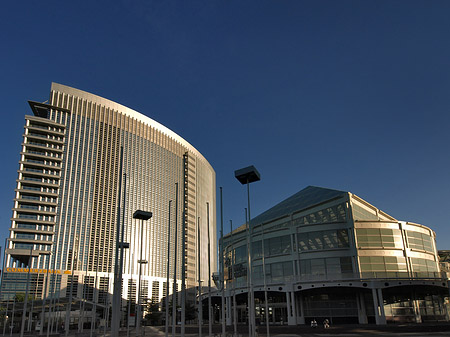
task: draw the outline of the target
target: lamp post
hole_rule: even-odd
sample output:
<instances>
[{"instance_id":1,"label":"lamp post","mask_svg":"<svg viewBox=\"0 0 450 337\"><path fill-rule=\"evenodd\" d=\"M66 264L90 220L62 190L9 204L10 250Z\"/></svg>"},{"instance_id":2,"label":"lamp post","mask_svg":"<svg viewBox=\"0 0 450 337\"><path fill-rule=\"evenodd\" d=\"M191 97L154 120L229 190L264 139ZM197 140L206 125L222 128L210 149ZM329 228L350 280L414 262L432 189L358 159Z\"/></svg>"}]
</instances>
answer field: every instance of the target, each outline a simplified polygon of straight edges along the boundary
<instances>
[{"instance_id":1,"label":"lamp post","mask_svg":"<svg viewBox=\"0 0 450 337\"><path fill-rule=\"evenodd\" d=\"M171 223L170 220L171 210L171 206L172 200L169 200L168 222L168 234L167 243L168 247L167 250L167 272L166 287L165 312L165 337L168 337L169 321L169 284L170 278L169 280L170 272L170 227Z\"/></svg>"},{"instance_id":2,"label":"lamp post","mask_svg":"<svg viewBox=\"0 0 450 337\"><path fill-rule=\"evenodd\" d=\"M112 337L119 337L119 332L121 317L121 299L123 263L123 249L120 249L120 244L123 243L123 231L124 223L120 224L121 201L122 197L122 179L124 152L123 146L121 146L120 151L119 181L118 188L117 217L117 221L115 239L116 243L115 248L114 279L112 306L111 333ZM122 238L119 237L122 231ZM123 214L126 212L124 207Z\"/></svg>"},{"instance_id":3,"label":"lamp post","mask_svg":"<svg viewBox=\"0 0 450 337\"><path fill-rule=\"evenodd\" d=\"M27 307L29 290L30 276L30 274L32 266L32 257L36 257L40 255L37 251L33 251L33 248L30 248L30 253L28 261L28 270L26 286L25 298L24 301L22 319L21 326L20 337L23 337L24 335L25 323Z\"/></svg>"},{"instance_id":4,"label":"lamp post","mask_svg":"<svg viewBox=\"0 0 450 337\"><path fill-rule=\"evenodd\" d=\"M142 259L143 245L143 222L150 219L152 217L152 213L140 210L136 210L133 215L133 218L141 220L141 236L140 259L138 260L139 266L139 275L138 300L138 304L137 308L138 313L136 318L137 320L137 334L140 334L141 322L142 318L141 297L141 280L142 268L142 264L148 263L148 261Z\"/></svg>"},{"instance_id":5,"label":"lamp post","mask_svg":"<svg viewBox=\"0 0 450 337\"><path fill-rule=\"evenodd\" d=\"M251 218L250 211L250 195L249 184L260 180L260 174L253 165L235 171L235 176L238 181L242 184L247 184L248 218L248 230L247 234L248 238L248 274L249 298L249 302L248 306L249 310L249 337L255 337L255 318L254 299L254 295L252 277L252 228L250 222Z\"/></svg>"}]
</instances>

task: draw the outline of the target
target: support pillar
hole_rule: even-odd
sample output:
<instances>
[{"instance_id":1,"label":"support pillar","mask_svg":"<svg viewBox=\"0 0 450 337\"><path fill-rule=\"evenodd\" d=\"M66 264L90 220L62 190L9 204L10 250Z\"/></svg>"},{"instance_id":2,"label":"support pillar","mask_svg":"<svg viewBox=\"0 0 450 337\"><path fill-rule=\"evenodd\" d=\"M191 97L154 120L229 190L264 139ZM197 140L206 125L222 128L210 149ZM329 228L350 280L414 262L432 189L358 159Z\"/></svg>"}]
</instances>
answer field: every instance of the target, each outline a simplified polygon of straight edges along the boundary
<instances>
[{"instance_id":1,"label":"support pillar","mask_svg":"<svg viewBox=\"0 0 450 337\"><path fill-rule=\"evenodd\" d=\"M301 324L305 324L304 310L303 301L303 296L301 292L298 297L299 307L299 312L298 323Z\"/></svg>"},{"instance_id":2,"label":"support pillar","mask_svg":"<svg viewBox=\"0 0 450 337\"><path fill-rule=\"evenodd\" d=\"M378 302L377 290L374 287L372 290L373 303L374 305L375 321L376 325L379 325L380 323L380 316Z\"/></svg>"},{"instance_id":3,"label":"support pillar","mask_svg":"<svg viewBox=\"0 0 450 337\"><path fill-rule=\"evenodd\" d=\"M288 325L290 325L289 323L291 320L292 312L291 308L290 293L288 290L286 293L286 297L287 313L287 320Z\"/></svg>"},{"instance_id":4,"label":"support pillar","mask_svg":"<svg viewBox=\"0 0 450 337\"><path fill-rule=\"evenodd\" d=\"M380 309L380 315L381 313L380 320L380 324L382 325L386 325L386 319L384 307L384 301L383 297L382 290L380 287L378 290L378 298Z\"/></svg>"},{"instance_id":5,"label":"support pillar","mask_svg":"<svg viewBox=\"0 0 450 337\"><path fill-rule=\"evenodd\" d=\"M226 296L225 300L226 302L226 324L227 326L231 326L232 324L232 297L230 296Z\"/></svg>"},{"instance_id":6,"label":"support pillar","mask_svg":"<svg viewBox=\"0 0 450 337\"><path fill-rule=\"evenodd\" d=\"M413 290L412 294L412 298L414 309L416 323L422 323L422 317L421 317L419 301L418 300L415 292Z\"/></svg>"},{"instance_id":7,"label":"support pillar","mask_svg":"<svg viewBox=\"0 0 450 337\"><path fill-rule=\"evenodd\" d=\"M356 296L358 311L358 320L359 324L368 324L367 312L366 311L365 302L363 293L357 293Z\"/></svg>"},{"instance_id":8,"label":"support pillar","mask_svg":"<svg viewBox=\"0 0 450 337\"><path fill-rule=\"evenodd\" d=\"M386 323L386 319L384 309L382 292L381 289L372 288L372 292L375 315L375 320L377 325L385 325Z\"/></svg>"},{"instance_id":9,"label":"support pillar","mask_svg":"<svg viewBox=\"0 0 450 337\"><path fill-rule=\"evenodd\" d=\"M290 317L288 314L288 325L295 325L297 324L296 319L296 305L295 296L294 292L290 292L290 291L287 293L290 298L291 306L291 313Z\"/></svg>"}]
</instances>

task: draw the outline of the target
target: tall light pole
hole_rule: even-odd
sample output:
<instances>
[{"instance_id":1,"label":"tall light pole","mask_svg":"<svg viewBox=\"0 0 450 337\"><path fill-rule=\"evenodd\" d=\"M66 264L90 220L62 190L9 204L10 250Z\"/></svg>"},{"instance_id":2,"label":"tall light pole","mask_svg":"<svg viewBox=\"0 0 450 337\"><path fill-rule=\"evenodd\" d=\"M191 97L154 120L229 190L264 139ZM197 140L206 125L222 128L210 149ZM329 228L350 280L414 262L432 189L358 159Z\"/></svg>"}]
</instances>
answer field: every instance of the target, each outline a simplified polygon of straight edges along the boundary
<instances>
[{"instance_id":1,"label":"tall light pole","mask_svg":"<svg viewBox=\"0 0 450 337\"><path fill-rule=\"evenodd\" d=\"M172 328L172 337L175 337L176 332L177 320L177 310L176 306L177 302L177 252L178 224L178 183L175 183L175 224L174 255L174 260L173 285L172 304L173 308L172 309L172 321L173 319Z\"/></svg>"},{"instance_id":2,"label":"tall light pole","mask_svg":"<svg viewBox=\"0 0 450 337\"><path fill-rule=\"evenodd\" d=\"M208 239L207 237L208 247L208 313L209 333L209 337L213 336L212 335L212 320L213 318L211 314L212 307L211 294L211 262L210 239L210 235L209 214L209 204L207 201L206 206L207 204L207 231Z\"/></svg>"},{"instance_id":3,"label":"tall light pole","mask_svg":"<svg viewBox=\"0 0 450 337\"><path fill-rule=\"evenodd\" d=\"M142 318L141 297L141 280L142 268L142 264L148 263L147 261L142 259L143 247L143 222L148 220L152 217L152 213L140 210L138 210L134 212L133 217L135 219L141 220L141 236L140 259L138 260L139 266L139 273L138 300L138 313L136 318L137 320L137 334L140 334L141 322Z\"/></svg>"},{"instance_id":4,"label":"tall light pole","mask_svg":"<svg viewBox=\"0 0 450 337\"><path fill-rule=\"evenodd\" d=\"M251 218L250 207L250 195L249 184L260 180L260 174L253 165L235 171L235 176L238 181L242 184L247 184L248 218L248 272L249 294L250 292L249 301L249 337L255 337L255 316L254 299L254 295L252 277L252 228L250 222Z\"/></svg>"},{"instance_id":5,"label":"tall light pole","mask_svg":"<svg viewBox=\"0 0 450 337\"><path fill-rule=\"evenodd\" d=\"M123 153L123 146L121 146L120 151L119 181L118 187L117 218L115 238L116 243L115 248L114 278L112 311L111 330L111 337L118 337L119 335L120 322L121 312L121 304L122 276L122 271L121 267L123 262L118 260L123 258L123 250L120 251L120 236L121 232L120 217L121 208L122 190ZM123 235L122 238L123 241Z\"/></svg>"},{"instance_id":6,"label":"tall light pole","mask_svg":"<svg viewBox=\"0 0 450 337\"><path fill-rule=\"evenodd\" d=\"M202 328L203 312L203 308L202 310L203 305L201 295L202 295L201 280L201 253L200 248L201 244L200 235L200 217L198 217L197 233L198 235L197 240L198 250L197 248L198 254L198 299L199 297L198 304L198 317L199 333L199 337L202 337Z\"/></svg>"},{"instance_id":7,"label":"tall light pole","mask_svg":"<svg viewBox=\"0 0 450 337\"><path fill-rule=\"evenodd\" d=\"M222 329L222 336L226 335L225 309L225 298L224 294L225 290L224 283L224 275L223 246L224 248L223 241L223 206L222 187L220 187L220 205L221 211L220 209L221 215L221 231L220 236L221 234L220 242L221 242L219 250L220 266L220 281L222 289L221 290L221 309Z\"/></svg>"},{"instance_id":8,"label":"tall light pole","mask_svg":"<svg viewBox=\"0 0 450 337\"><path fill-rule=\"evenodd\" d=\"M25 323L27 307L29 290L30 276L30 274L32 266L32 257L35 256L39 256L38 252L37 251L33 251L33 247L31 248L30 249L30 253L28 263L28 270L26 288L25 296L24 301L22 319L21 326L20 337L23 337L24 335Z\"/></svg>"},{"instance_id":9,"label":"tall light pole","mask_svg":"<svg viewBox=\"0 0 450 337\"><path fill-rule=\"evenodd\" d=\"M234 262L235 256L233 238L233 229L232 220L230 220L230 233L231 253L231 274L232 286L233 306L233 319L234 331L234 335L237 335L237 313L236 302L235 286L236 279L235 281L234 266Z\"/></svg>"},{"instance_id":10,"label":"tall light pole","mask_svg":"<svg viewBox=\"0 0 450 337\"><path fill-rule=\"evenodd\" d=\"M169 280L170 272L170 227L171 223L170 219L171 211L171 206L172 200L169 200L168 221L168 231L167 246L168 244L167 251L167 271L166 287L165 312L166 316L165 317L165 337L168 337L169 321L169 286L170 278Z\"/></svg>"}]
</instances>

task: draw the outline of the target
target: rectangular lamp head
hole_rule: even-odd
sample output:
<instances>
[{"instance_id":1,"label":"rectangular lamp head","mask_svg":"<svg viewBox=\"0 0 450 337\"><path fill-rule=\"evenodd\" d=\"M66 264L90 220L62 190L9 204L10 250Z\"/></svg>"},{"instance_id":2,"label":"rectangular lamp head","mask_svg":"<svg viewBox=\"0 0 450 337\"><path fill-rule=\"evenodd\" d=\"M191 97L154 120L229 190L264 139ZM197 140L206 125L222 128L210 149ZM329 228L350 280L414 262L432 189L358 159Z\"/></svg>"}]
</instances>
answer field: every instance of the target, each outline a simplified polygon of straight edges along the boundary
<instances>
[{"instance_id":1,"label":"rectangular lamp head","mask_svg":"<svg viewBox=\"0 0 450 337\"><path fill-rule=\"evenodd\" d=\"M259 173L253 165L246 167L235 171L235 176L237 180L243 184L251 183L260 180L260 175Z\"/></svg>"},{"instance_id":2,"label":"rectangular lamp head","mask_svg":"<svg viewBox=\"0 0 450 337\"><path fill-rule=\"evenodd\" d=\"M143 210L138 210L134 212L133 217L134 219L147 220L151 218L152 216L152 212L142 211Z\"/></svg>"}]
</instances>

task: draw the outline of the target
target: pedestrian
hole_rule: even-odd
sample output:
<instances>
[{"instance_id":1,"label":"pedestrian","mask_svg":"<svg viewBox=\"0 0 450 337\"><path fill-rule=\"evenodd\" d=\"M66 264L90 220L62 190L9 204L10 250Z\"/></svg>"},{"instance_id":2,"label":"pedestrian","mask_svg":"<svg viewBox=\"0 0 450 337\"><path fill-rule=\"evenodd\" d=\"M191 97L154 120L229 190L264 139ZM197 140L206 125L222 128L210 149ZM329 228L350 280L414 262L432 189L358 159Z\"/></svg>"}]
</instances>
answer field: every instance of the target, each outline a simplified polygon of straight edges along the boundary
<instances>
[{"instance_id":1,"label":"pedestrian","mask_svg":"<svg viewBox=\"0 0 450 337\"><path fill-rule=\"evenodd\" d=\"M323 325L325 329L329 328L329 321L330 320L326 319L323 321Z\"/></svg>"}]
</instances>

